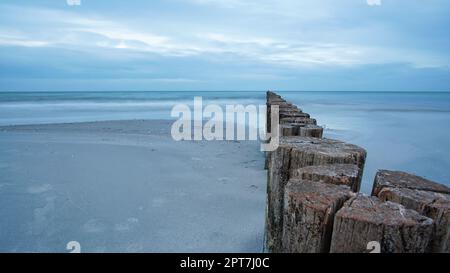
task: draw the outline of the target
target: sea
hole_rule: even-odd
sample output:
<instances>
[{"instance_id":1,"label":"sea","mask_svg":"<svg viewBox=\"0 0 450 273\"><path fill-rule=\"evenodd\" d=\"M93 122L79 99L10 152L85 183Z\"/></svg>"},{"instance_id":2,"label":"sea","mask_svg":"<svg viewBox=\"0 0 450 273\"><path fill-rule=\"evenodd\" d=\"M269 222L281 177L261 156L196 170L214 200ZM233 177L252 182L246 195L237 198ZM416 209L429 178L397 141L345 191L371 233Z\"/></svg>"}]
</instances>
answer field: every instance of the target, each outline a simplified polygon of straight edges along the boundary
<instances>
[{"instance_id":1,"label":"sea","mask_svg":"<svg viewBox=\"0 0 450 273\"><path fill-rule=\"evenodd\" d=\"M366 193L370 193L375 173L379 169L386 169L407 171L450 186L450 92L349 92L343 91L327 92L287 91L278 93L317 119L319 125L325 127L324 136L349 142L365 148L368 153L361 190ZM186 104L192 107L194 96L202 97L204 105L209 104L228 105L226 104L259 105L265 104L265 92L233 91L213 91L209 92L191 91L160 91L136 92L132 91L114 92L104 91L100 92L0 92L0 126L9 125L35 124L137 119L175 119L170 114L172 107L178 104Z\"/></svg>"}]
</instances>

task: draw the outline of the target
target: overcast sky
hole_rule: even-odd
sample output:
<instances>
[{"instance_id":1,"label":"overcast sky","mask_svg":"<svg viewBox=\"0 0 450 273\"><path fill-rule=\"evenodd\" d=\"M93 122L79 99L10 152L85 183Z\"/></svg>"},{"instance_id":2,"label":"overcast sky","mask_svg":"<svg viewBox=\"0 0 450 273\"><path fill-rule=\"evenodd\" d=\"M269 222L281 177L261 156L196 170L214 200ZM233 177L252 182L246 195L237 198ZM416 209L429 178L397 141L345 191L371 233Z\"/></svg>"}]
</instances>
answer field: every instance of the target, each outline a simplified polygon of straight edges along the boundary
<instances>
[{"instance_id":1,"label":"overcast sky","mask_svg":"<svg viewBox=\"0 0 450 273\"><path fill-rule=\"evenodd\" d=\"M450 91L450 0L307 0L171 0L157 1L81 0L81 5L68 5L67 0L1 0L0 7L0 91L68 90L336 90Z\"/></svg>"}]
</instances>

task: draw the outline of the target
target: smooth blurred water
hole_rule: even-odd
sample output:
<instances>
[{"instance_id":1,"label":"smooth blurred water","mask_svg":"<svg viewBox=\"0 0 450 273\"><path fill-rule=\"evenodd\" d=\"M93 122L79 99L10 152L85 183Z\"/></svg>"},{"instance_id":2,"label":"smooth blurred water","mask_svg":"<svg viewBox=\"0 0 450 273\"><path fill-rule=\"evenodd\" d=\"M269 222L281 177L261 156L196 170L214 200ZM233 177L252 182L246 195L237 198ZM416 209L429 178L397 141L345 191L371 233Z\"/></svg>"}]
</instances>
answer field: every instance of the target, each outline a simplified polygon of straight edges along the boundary
<instances>
[{"instance_id":1,"label":"smooth blurred water","mask_svg":"<svg viewBox=\"0 0 450 273\"><path fill-rule=\"evenodd\" d=\"M279 92L282 96L298 105L317 119L319 124L325 127L325 136L343 140L362 146L368 151L368 155L362 187L363 192L370 192L374 174L378 168L396 169L415 173L436 181L450 185L450 93L412 92ZM192 105L194 96L203 96L204 103L229 104L265 104L265 92L179 92L44 92L0 93L0 125L90 121L105 120L148 119L171 119L170 110L177 102Z\"/></svg>"},{"instance_id":2,"label":"smooth blurred water","mask_svg":"<svg viewBox=\"0 0 450 273\"><path fill-rule=\"evenodd\" d=\"M175 104L180 103L192 105L194 96L202 96L204 103L213 103L222 105L239 103L244 104L264 103L265 92L188 92L184 91L174 92L128 92L16 92L0 93L0 125L34 124L49 123L74 122L112 120L143 119L172 119L169 112Z\"/></svg>"},{"instance_id":3,"label":"smooth blurred water","mask_svg":"<svg viewBox=\"0 0 450 273\"><path fill-rule=\"evenodd\" d=\"M282 96L298 105L318 120L318 124L325 127L325 137L340 139L361 146L366 149L368 153L362 186L362 191L367 193L371 191L374 175L378 169L390 169L411 172L450 186L450 93L434 93L426 92L420 93L386 92L279 92Z\"/></svg>"}]
</instances>

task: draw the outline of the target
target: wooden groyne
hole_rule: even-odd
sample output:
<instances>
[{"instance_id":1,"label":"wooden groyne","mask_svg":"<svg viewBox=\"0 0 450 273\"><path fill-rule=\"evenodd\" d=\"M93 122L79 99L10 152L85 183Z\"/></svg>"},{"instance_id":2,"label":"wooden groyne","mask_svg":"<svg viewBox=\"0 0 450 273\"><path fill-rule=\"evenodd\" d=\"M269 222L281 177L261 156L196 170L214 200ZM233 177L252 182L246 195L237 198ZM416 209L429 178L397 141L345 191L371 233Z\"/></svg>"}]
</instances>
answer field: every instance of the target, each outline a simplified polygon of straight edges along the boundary
<instances>
[{"instance_id":1,"label":"wooden groyne","mask_svg":"<svg viewBox=\"0 0 450 273\"><path fill-rule=\"evenodd\" d=\"M371 197L358 192L360 187L367 152L361 147L341 141L323 138L323 130L311 116L273 92L267 91L267 129L271 130L270 118L272 105L279 105L280 146L274 151L267 153L266 166L268 170L266 227L267 233L266 244L269 251L274 252L320 253L335 252L369 252L371 245L378 244L380 252L392 253L423 252L449 252L450 244L449 232L450 226L450 188L414 175L401 172L381 170L376 175Z\"/></svg>"}]
</instances>

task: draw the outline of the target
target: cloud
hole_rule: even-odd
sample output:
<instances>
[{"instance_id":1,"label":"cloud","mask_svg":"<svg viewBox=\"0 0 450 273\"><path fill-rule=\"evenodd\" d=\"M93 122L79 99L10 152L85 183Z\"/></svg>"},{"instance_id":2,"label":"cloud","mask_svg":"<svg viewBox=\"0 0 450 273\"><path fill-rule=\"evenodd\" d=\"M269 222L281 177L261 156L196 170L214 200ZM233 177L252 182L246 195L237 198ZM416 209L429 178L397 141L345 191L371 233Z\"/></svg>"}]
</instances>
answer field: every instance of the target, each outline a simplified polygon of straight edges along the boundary
<instances>
[{"instance_id":1,"label":"cloud","mask_svg":"<svg viewBox=\"0 0 450 273\"><path fill-rule=\"evenodd\" d=\"M93 54L100 49L118 50L128 52L149 53L171 57L179 57L200 56L206 58L219 59L221 55L234 56L238 58L244 58L249 62L261 62L269 64L284 65L294 67L309 67L317 65L335 65L342 66L355 65L361 63L360 57L364 50L358 47L351 45L317 42L306 42L288 41L262 36L248 36L232 35L221 33L192 33L189 42L178 36L173 36L134 29L117 21L113 21L102 18L84 17L71 12L43 9L31 9L27 12L32 13L46 21L46 41L39 41L34 29L22 30L20 39L5 36L0 40L0 44L6 44L20 46L47 46L57 48L69 48L80 51L93 52Z\"/></svg>"},{"instance_id":2,"label":"cloud","mask_svg":"<svg viewBox=\"0 0 450 273\"><path fill-rule=\"evenodd\" d=\"M81 4L81 0L66 0L67 5L72 6L80 6Z\"/></svg>"},{"instance_id":3,"label":"cloud","mask_svg":"<svg viewBox=\"0 0 450 273\"><path fill-rule=\"evenodd\" d=\"M382 0L366 0L367 4L370 6L380 6L382 4L381 1Z\"/></svg>"},{"instance_id":4,"label":"cloud","mask_svg":"<svg viewBox=\"0 0 450 273\"><path fill-rule=\"evenodd\" d=\"M239 0L187 0L187 1L200 5L215 5L220 7L229 8L239 8L245 6L251 5L252 3L251 1Z\"/></svg>"},{"instance_id":5,"label":"cloud","mask_svg":"<svg viewBox=\"0 0 450 273\"><path fill-rule=\"evenodd\" d=\"M118 21L109 20L92 16L81 16L75 13L63 11L44 9L31 9L27 11L42 18L40 30L46 30L46 40L39 39L41 35L32 27L28 29L23 28L19 34L12 35L4 29L0 29L0 45L31 47L49 47L74 50L96 54L107 54L106 50L113 51L108 55L112 58L117 58L118 51L125 53L155 54L160 56L185 58L194 56L224 61L231 58L237 60L256 63L262 63L293 68L311 68L323 66L331 66L342 67L384 63L409 63L418 67L429 67L442 65L442 60L436 57L424 55L417 51L412 51L407 55L403 54L408 49L396 50L386 50L376 46L359 44L317 41L311 39L303 41L299 39L287 39L255 35L249 36L236 35L216 32L204 32L188 33L189 40L182 36L157 33L136 29Z\"/></svg>"},{"instance_id":6,"label":"cloud","mask_svg":"<svg viewBox=\"0 0 450 273\"><path fill-rule=\"evenodd\" d=\"M271 0L177 0L180 1L190 3L199 6L203 6L207 8L217 8L237 14L249 14L255 16L276 16L278 21L295 19L297 21L303 21L329 19L332 18L333 11L332 6L333 1L320 1L320 5L317 5L317 1L282 0L275 1Z\"/></svg>"},{"instance_id":7,"label":"cloud","mask_svg":"<svg viewBox=\"0 0 450 273\"><path fill-rule=\"evenodd\" d=\"M15 39L10 37L6 38L4 38L0 37L0 47L1 45L6 46L11 46L30 47L41 47L48 46L49 44L49 42L45 41L31 40L24 38L26 39Z\"/></svg>"},{"instance_id":8,"label":"cloud","mask_svg":"<svg viewBox=\"0 0 450 273\"><path fill-rule=\"evenodd\" d=\"M214 32L204 31L208 26L203 24L199 27L194 28L185 23L177 25L180 31L168 32L165 27L166 19L153 18L141 29L123 19L92 13L85 14L68 9L60 10L47 8L17 7L10 6L4 13L12 18L3 19L3 25L0 29L0 45L31 47L49 47L75 50L97 54L107 54L107 50L113 52L118 51L114 55L130 52L145 54L153 54L170 57L191 57L196 56L218 60L222 59L226 60L233 56L244 59L249 62L256 62L293 67L338 66L351 66L378 63L410 63L416 66L439 66L448 58L441 58L431 51L424 53L415 48L401 47L390 48L381 44L375 45L365 42L367 38L371 39L381 31L385 38L391 29L367 27L333 24L332 29L319 29L314 21L321 16L314 18L312 23L301 21L291 26L291 30L286 23L281 24L287 30L276 28L284 33L260 31L245 30L248 26L240 29L228 28L212 28L222 30ZM185 0L201 5L226 5L230 8L245 5L257 5L258 1L250 0L215 1L209 0ZM293 11L300 6L311 11L308 5L297 6L295 1L280 1L280 6L292 6ZM267 28L274 28L277 22L269 20ZM375 5L382 2L380 0L367 1ZM324 1L325 10L333 2ZM269 1L263 0L261 6L270 5ZM11 35L11 29L20 31ZM26 18L40 18L37 20L31 20ZM23 16L11 16L18 13ZM401 51L412 53L407 55ZM316 5L315 10L322 5ZM156 24L163 27L155 27Z\"/></svg>"},{"instance_id":9,"label":"cloud","mask_svg":"<svg viewBox=\"0 0 450 273\"><path fill-rule=\"evenodd\" d=\"M448 19L443 11L448 6L430 5L424 10L413 4L406 15L401 4L390 3L389 9L378 9L375 13L362 2L326 0L314 1L282 0L278 1L260 0L198 0L140 1L130 2L117 1L112 5L107 5L101 1L75 8L50 4L15 5L11 0L9 5L0 4L0 72L0 78L14 77L21 78L89 78L90 82L96 79L126 78L134 80L145 79L145 84L180 84L202 84L226 82L230 79L240 79L242 84L254 84L256 78L277 81L288 79L294 83L300 73L326 71L337 74L341 71L352 71L373 65L378 66L401 65L394 73L404 73L404 67L411 69L428 68L447 69L450 64L449 51ZM380 5L381 1L371 0L368 5Z\"/></svg>"},{"instance_id":10,"label":"cloud","mask_svg":"<svg viewBox=\"0 0 450 273\"><path fill-rule=\"evenodd\" d=\"M203 34L202 37L208 40L215 42L217 47L240 56L276 65L284 65L294 67L310 67L320 65L330 65L345 66L358 64L362 54L364 53L364 49L349 45L315 42L305 43L296 42L296 43L269 38L259 37L235 37L214 33Z\"/></svg>"}]
</instances>

